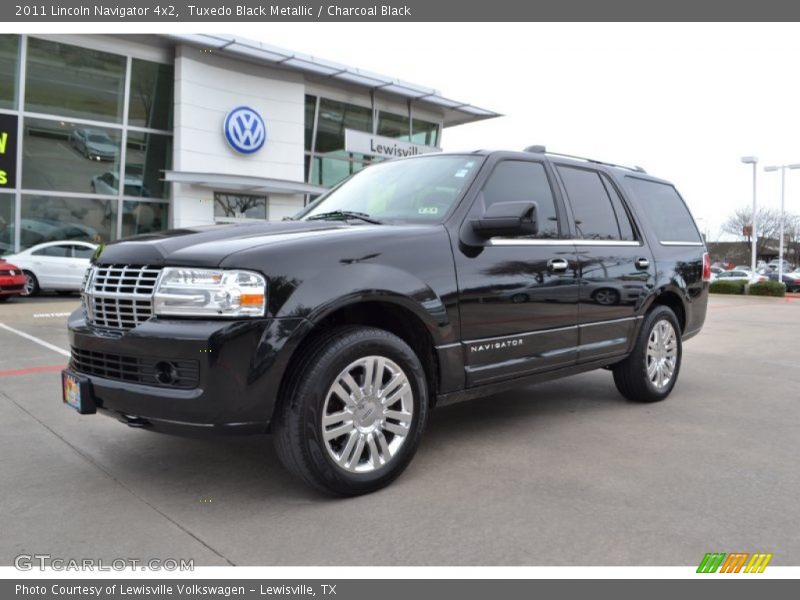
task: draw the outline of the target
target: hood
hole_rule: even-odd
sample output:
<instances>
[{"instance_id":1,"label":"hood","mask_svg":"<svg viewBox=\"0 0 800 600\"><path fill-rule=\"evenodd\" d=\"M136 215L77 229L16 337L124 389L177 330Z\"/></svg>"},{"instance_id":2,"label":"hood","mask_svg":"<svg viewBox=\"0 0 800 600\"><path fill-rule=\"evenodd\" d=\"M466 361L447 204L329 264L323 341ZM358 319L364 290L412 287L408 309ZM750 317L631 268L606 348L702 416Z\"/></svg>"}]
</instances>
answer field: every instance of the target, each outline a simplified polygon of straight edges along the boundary
<instances>
[{"instance_id":1,"label":"hood","mask_svg":"<svg viewBox=\"0 0 800 600\"><path fill-rule=\"evenodd\" d=\"M351 226L340 222L322 221L309 222L298 221L262 222L219 225L171 230L162 233L143 235L107 245L95 262L99 264L129 264L159 266L168 265L217 267L226 258L238 252L275 244L300 241L308 238L353 231L366 226Z\"/></svg>"},{"instance_id":2,"label":"hood","mask_svg":"<svg viewBox=\"0 0 800 600\"><path fill-rule=\"evenodd\" d=\"M117 152L117 146L112 143L91 141L86 142L87 147L93 150L98 152L109 153L109 154Z\"/></svg>"}]
</instances>

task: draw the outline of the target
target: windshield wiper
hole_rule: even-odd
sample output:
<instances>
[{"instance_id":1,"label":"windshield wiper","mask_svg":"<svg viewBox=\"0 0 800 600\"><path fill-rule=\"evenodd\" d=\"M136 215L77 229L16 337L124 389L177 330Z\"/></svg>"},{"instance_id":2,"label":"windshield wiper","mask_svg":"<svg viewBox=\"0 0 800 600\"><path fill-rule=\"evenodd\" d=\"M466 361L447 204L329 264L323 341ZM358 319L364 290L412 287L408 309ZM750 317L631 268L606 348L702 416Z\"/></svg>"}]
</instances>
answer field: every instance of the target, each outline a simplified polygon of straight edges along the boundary
<instances>
[{"instance_id":1,"label":"windshield wiper","mask_svg":"<svg viewBox=\"0 0 800 600\"><path fill-rule=\"evenodd\" d=\"M322 213L311 216L306 219L307 221L318 220L340 220L355 219L374 224L383 224L381 221L372 217L366 213L356 211L337 210L333 211Z\"/></svg>"}]
</instances>

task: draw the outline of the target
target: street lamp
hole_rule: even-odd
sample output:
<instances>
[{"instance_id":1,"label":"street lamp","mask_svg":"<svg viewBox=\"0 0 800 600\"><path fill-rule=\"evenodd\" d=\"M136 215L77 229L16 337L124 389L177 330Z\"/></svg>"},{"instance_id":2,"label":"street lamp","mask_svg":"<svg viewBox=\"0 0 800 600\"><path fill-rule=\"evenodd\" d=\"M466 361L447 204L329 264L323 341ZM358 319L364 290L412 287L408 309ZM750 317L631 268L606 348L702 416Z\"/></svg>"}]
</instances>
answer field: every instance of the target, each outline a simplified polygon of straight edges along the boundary
<instances>
[{"instance_id":1,"label":"street lamp","mask_svg":"<svg viewBox=\"0 0 800 600\"><path fill-rule=\"evenodd\" d=\"M781 171L781 201L780 222L779 258L778 281L783 283L783 267L784 245L784 217L785 195L785 173L786 169L800 169L800 164L791 164L787 165L767 166L763 168L767 172Z\"/></svg>"},{"instance_id":2,"label":"street lamp","mask_svg":"<svg viewBox=\"0 0 800 600\"><path fill-rule=\"evenodd\" d=\"M751 222L751 269L754 274L756 270L757 260L757 234L756 230L757 210L757 168L758 158L754 156L746 156L741 158L742 163L748 164L752 164L753 180L753 206Z\"/></svg>"}]
</instances>

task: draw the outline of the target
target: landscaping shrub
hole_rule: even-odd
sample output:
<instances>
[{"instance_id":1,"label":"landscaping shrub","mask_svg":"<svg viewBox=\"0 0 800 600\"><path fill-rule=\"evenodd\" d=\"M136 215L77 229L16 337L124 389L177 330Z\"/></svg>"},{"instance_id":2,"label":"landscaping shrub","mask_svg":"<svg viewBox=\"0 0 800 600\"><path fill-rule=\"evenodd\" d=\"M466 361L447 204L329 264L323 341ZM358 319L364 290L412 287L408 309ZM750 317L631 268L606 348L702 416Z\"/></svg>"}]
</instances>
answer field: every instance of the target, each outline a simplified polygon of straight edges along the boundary
<instances>
[{"instance_id":1,"label":"landscaping shrub","mask_svg":"<svg viewBox=\"0 0 800 600\"><path fill-rule=\"evenodd\" d=\"M764 296L785 297L785 287L783 284L776 281L769 281L752 284L749 288L749 294L752 295Z\"/></svg>"},{"instance_id":2,"label":"landscaping shrub","mask_svg":"<svg viewBox=\"0 0 800 600\"><path fill-rule=\"evenodd\" d=\"M711 282L709 289L710 293L729 294L744 294L745 281L718 281Z\"/></svg>"}]
</instances>

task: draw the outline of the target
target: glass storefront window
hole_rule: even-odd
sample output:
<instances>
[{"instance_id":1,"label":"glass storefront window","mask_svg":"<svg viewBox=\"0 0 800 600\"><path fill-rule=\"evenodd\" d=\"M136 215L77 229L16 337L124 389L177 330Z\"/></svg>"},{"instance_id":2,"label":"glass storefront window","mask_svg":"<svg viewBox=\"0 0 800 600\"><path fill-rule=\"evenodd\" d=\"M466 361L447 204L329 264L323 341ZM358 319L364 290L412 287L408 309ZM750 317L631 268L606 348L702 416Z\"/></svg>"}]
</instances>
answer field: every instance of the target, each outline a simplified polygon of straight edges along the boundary
<instances>
[{"instance_id":1,"label":"glass storefront window","mask_svg":"<svg viewBox=\"0 0 800 600\"><path fill-rule=\"evenodd\" d=\"M414 118L413 120L412 127L413 132L411 142L424 145L436 146L438 141L438 126L437 124Z\"/></svg>"},{"instance_id":2,"label":"glass storefront window","mask_svg":"<svg viewBox=\"0 0 800 600\"><path fill-rule=\"evenodd\" d=\"M369 164L326 157L315 157L312 162L310 183L327 187L333 187L352 174L359 171Z\"/></svg>"},{"instance_id":3,"label":"glass storefront window","mask_svg":"<svg viewBox=\"0 0 800 600\"><path fill-rule=\"evenodd\" d=\"M377 133L380 135L405 140L409 140L409 121L408 117L398 115L381 111L379 115L378 128Z\"/></svg>"},{"instance_id":4,"label":"glass storefront window","mask_svg":"<svg viewBox=\"0 0 800 600\"><path fill-rule=\"evenodd\" d=\"M166 182L162 181L165 170L171 168L172 146L172 136L146 133L128 130L125 166L125 184L124 195L141 197L168 198L168 190Z\"/></svg>"},{"instance_id":5,"label":"glass storefront window","mask_svg":"<svg viewBox=\"0 0 800 600\"><path fill-rule=\"evenodd\" d=\"M132 59L129 111L128 121L129 125L154 129L168 130L172 128L174 73L173 65L156 63L137 59Z\"/></svg>"},{"instance_id":6,"label":"glass storefront window","mask_svg":"<svg viewBox=\"0 0 800 600\"><path fill-rule=\"evenodd\" d=\"M151 202L138 202L125 200L123 204L122 226L121 237L125 238L136 235L160 232L167 229L168 225L168 217L169 205L165 203Z\"/></svg>"},{"instance_id":7,"label":"glass storefront window","mask_svg":"<svg viewBox=\"0 0 800 600\"><path fill-rule=\"evenodd\" d=\"M319 153L330 152L344 149L344 136L345 129L351 129L368 132L372 132L372 113L371 109L341 102L321 98L320 105L315 151Z\"/></svg>"},{"instance_id":8,"label":"glass storefront window","mask_svg":"<svg viewBox=\"0 0 800 600\"><path fill-rule=\"evenodd\" d=\"M126 59L121 56L71 45L34 38L28 39L25 98L26 110L31 112L50 113L59 115L120 123L122 117Z\"/></svg>"},{"instance_id":9,"label":"glass storefront window","mask_svg":"<svg viewBox=\"0 0 800 600\"><path fill-rule=\"evenodd\" d=\"M18 84L19 70L18 66L19 54L19 36L15 35L0 34L0 108L15 109Z\"/></svg>"},{"instance_id":10,"label":"glass storefront window","mask_svg":"<svg viewBox=\"0 0 800 600\"><path fill-rule=\"evenodd\" d=\"M244 218L255 219L267 219L268 213L268 198L264 195L255 195L221 192L214 192L214 217L222 220L229 219L240 219Z\"/></svg>"},{"instance_id":11,"label":"glass storefront window","mask_svg":"<svg viewBox=\"0 0 800 600\"><path fill-rule=\"evenodd\" d=\"M115 238L117 201L98 198L73 198L38 195L23 195L21 205L20 243L23 249L43 242L62 240L80 240L98 243L110 241Z\"/></svg>"},{"instance_id":12,"label":"glass storefront window","mask_svg":"<svg viewBox=\"0 0 800 600\"><path fill-rule=\"evenodd\" d=\"M0 255L9 254L13 253L14 249L14 216L15 196L12 194L0 193Z\"/></svg>"},{"instance_id":13,"label":"glass storefront window","mask_svg":"<svg viewBox=\"0 0 800 600\"><path fill-rule=\"evenodd\" d=\"M121 134L117 130L77 124L64 121L54 121L42 119L25 119L23 123L24 131L23 141L24 151L22 170L22 187L29 189L111 194L115 195L116 191L104 186L100 179L106 172L117 177Z\"/></svg>"},{"instance_id":14,"label":"glass storefront window","mask_svg":"<svg viewBox=\"0 0 800 600\"><path fill-rule=\"evenodd\" d=\"M306 95L305 98L305 151L311 151L312 145L313 128L316 109L316 96Z\"/></svg>"}]
</instances>

